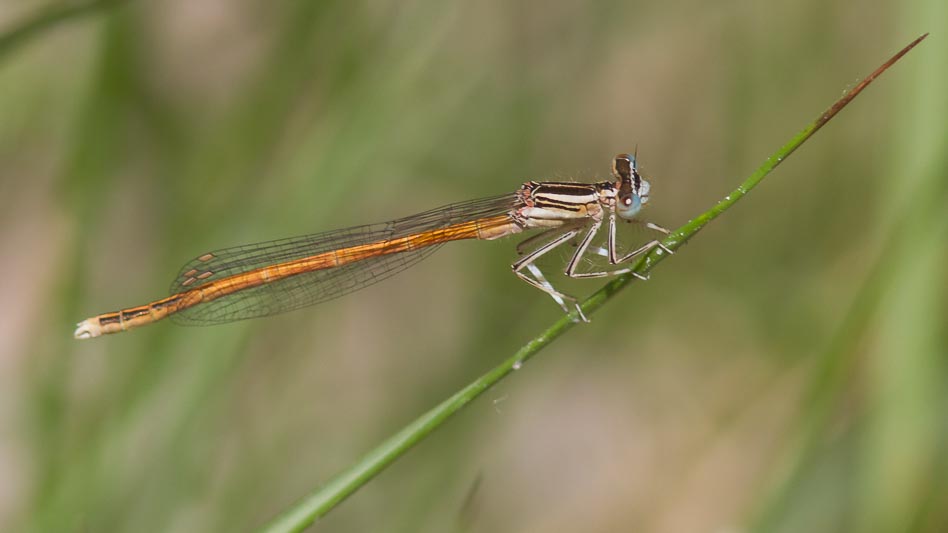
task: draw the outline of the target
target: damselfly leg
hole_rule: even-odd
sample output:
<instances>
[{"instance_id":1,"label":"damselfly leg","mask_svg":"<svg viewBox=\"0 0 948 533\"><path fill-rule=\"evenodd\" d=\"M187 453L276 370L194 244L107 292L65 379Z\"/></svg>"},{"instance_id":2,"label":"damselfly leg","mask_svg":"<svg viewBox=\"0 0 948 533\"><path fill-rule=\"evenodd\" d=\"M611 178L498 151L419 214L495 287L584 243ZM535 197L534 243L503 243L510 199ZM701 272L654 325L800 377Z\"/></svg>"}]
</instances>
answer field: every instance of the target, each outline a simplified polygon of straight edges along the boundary
<instances>
[{"instance_id":1,"label":"damselfly leg","mask_svg":"<svg viewBox=\"0 0 948 533\"><path fill-rule=\"evenodd\" d=\"M611 265L622 264L642 255L657 247L670 254L674 252L657 240L653 240L620 257L616 247L616 214L610 211L608 233L605 247L590 247L601 229L602 219L593 219L567 264L564 274L573 279L595 278L619 275L630 273L638 279L647 281L648 277L634 272L632 268L621 268L609 270L578 272L578 268L587 254L595 254L606 258ZM588 322L576 298L555 289L535 263L542 256L570 241L582 232L584 228L574 228L563 233L524 256L512 265L513 272L524 281L550 295L554 300L566 313L570 313L567 301L576 309L578 317L584 322ZM525 240L518 244L517 251L521 253L539 240L562 230L562 228L553 228ZM667 234L668 230L652 223L643 223L647 228ZM525 274L524 269L530 273L532 277Z\"/></svg>"},{"instance_id":2,"label":"damselfly leg","mask_svg":"<svg viewBox=\"0 0 948 533\"><path fill-rule=\"evenodd\" d=\"M555 227L543 231L519 242L515 248L517 255L521 256L528 252L528 250L535 246L537 243L545 240L556 234L560 234L564 231L564 227Z\"/></svg>"},{"instance_id":3,"label":"damselfly leg","mask_svg":"<svg viewBox=\"0 0 948 533\"><path fill-rule=\"evenodd\" d=\"M513 272L521 279L536 288L550 295L563 309L567 314L571 312L565 302L569 301L577 312L580 319L584 322L588 322L581 309L576 298L558 291L546 280L539 268L533 263L544 255L572 239L581 232L581 227L566 231L554 239L540 246L511 265ZM526 268L536 277L532 278L522 271Z\"/></svg>"}]
</instances>

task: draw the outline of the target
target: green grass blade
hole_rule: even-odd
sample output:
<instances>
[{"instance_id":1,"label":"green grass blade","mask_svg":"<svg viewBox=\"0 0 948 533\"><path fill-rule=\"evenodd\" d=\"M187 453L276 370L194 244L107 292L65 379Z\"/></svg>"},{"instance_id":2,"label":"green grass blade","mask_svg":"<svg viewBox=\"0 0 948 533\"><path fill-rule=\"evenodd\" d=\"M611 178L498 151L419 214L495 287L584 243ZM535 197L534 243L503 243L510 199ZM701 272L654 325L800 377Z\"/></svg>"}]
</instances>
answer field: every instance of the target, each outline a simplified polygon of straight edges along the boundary
<instances>
[{"instance_id":1,"label":"green grass blade","mask_svg":"<svg viewBox=\"0 0 948 533\"><path fill-rule=\"evenodd\" d=\"M353 493L462 408L522 365L550 343L577 324L575 314L561 318L525 345L511 357L405 427L325 485L303 499L261 530L269 533L300 532ZM925 38L927 33L908 45L883 64L780 148L731 193L708 210L670 234L663 244L674 251L699 232L703 227L729 209L850 102L877 77ZM587 316L595 311L636 278L631 273L612 280L583 302L581 306ZM669 255L657 248L636 263L633 268L634 274L645 275Z\"/></svg>"}]
</instances>

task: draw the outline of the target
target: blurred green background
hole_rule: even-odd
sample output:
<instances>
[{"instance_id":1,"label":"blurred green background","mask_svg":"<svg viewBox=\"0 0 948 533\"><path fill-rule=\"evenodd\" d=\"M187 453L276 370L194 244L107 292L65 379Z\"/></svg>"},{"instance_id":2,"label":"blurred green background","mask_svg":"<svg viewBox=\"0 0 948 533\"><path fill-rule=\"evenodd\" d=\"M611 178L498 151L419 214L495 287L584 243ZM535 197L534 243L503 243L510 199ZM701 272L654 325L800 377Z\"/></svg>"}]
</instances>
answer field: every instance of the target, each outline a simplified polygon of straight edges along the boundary
<instances>
[{"instance_id":1,"label":"blurred green background","mask_svg":"<svg viewBox=\"0 0 948 533\"><path fill-rule=\"evenodd\" d=\"M561 313L549 299L509 274L515 241L456 243L394 279L325 305L271 318L203 329L164 324L82 343L71 338L75 321L163 296L180 264L210 249L385 220L449 203L513 190L526 179L604 179L613 154L637 148L643 173L653 182L649 219L673 228L707 208L837 97L918 34L933 33L737 206L666 263L450 422L328 516L316 529L328 531L657 531L948 531L947 415L948 183L948 8L943 0L908 2L684 2L204 1L134 2L60 14L77 3L4 0L0 14L0 266L0 529L7 531L251 531L421 413L506 357Z\"/></svg>"}]
</instances>

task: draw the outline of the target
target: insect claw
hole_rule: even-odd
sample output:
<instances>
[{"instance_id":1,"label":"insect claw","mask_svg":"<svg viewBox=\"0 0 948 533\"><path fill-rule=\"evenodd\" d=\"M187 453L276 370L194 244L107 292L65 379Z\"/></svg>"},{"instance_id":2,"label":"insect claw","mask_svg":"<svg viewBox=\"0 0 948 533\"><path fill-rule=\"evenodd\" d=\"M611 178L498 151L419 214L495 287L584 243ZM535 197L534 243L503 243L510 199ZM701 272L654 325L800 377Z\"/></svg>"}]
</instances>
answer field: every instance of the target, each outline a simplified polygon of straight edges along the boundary
<instances>
[{"instance_id":1,"label":"insect claw","mask_svg":"<svg viewBox=\"0 0 948 533\"><path fill-rule=\"evenodd\" d=\"M649 222L646 222L646 227L653 230L658 231L667 235L671 233L671 231L663 227L653 223Z\"/></svg>"}]
</instances>

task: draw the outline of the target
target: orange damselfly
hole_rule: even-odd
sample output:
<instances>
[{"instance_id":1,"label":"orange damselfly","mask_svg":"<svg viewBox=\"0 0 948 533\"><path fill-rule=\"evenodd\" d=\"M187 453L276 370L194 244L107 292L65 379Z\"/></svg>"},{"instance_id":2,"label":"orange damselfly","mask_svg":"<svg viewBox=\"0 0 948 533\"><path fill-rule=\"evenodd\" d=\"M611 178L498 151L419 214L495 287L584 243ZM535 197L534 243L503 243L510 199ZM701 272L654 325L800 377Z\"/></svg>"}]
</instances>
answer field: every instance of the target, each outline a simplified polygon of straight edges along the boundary
<instances>
[{"instance_id":1,"label":"orange damselfly","mask_svg":"<svg viewBox=\"0 0 948 533\"><path fill-rule=\"evenodd\" d=\"M548 294L569 314L571 303L579 318L586 321L576 299L556 290L535 263L538 258L569 241L577 246L565 268L565 275L572 278L595 278L632 272L628 267L582 272L578 268L587 252L605 256L610 265L620 265L656 247L672 252L655 239L620 257L616 249L616 219L637 222L636 216L649 199L649 184L637 171L635 156L620 153L613 161L613 180L588 184L567 182L526 182L515 193L449 205L389 222L216 250L202 255L184 265L173 282L168 297L144 305L91 317L79 323L74 335L78 339L92 338L152 323L167 317L184 325L208 325L276 314L327 301L380 281L420 261L446 242L465 239L491 240L535 229L544 230L517 246L522 256L511 265L515 275ZM608 225L605 247L590 247L605 221ZM657 225L641 222L651 229L668 233Z\"/></svg>"}]
</instances>

